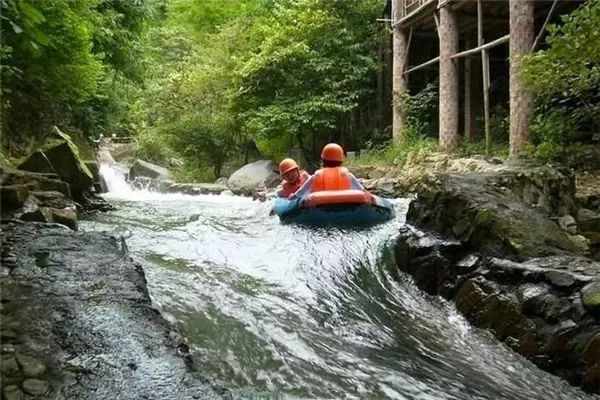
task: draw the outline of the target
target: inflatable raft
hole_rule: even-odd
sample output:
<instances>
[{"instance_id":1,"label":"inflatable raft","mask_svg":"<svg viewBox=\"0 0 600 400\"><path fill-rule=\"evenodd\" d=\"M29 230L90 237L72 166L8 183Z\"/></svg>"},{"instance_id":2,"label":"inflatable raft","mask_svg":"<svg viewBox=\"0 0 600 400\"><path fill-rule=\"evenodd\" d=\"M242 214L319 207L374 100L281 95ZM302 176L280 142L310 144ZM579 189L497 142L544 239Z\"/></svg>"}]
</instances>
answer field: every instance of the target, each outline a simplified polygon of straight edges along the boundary
<instances>
[{"instance_id":1,"label":"inflatable raft","mask_svg":"<svg viewBox=\"0 0 600 400\"><path fill-rule=\"evenodd\" d=\"M393 205L388 201L364 191L356 190L341 190L337 191L322 191L312 193L304 198L291 200L280 198L276 199L273 211L283 223L295 223L313 226L367 226L385 222L395 217Z\"/></svg>"}]
</instances>

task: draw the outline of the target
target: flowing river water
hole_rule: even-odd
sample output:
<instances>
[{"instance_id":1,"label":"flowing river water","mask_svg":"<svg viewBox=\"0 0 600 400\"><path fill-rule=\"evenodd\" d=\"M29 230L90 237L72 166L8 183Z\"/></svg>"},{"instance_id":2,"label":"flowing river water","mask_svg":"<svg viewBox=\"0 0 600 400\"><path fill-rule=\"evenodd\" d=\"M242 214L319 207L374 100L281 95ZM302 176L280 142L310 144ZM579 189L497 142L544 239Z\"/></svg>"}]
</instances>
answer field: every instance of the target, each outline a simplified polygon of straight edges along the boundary
<instances>
[{"instance_id":1,"label":"flowing river water","mask_svg":"<svg viewBox=\"0 0 600 400\"><path fill-rule=\"evenodd\" d=\"M288 399L587 399L591 397L537 368L499 343L487 333L471 328L450 303L421 293L407 277L397 271L394 264L393 245L408 205L408 199L396 199L397 219L386 224L363 230L318 230L280 224L277 217L269 216L271 204L255 202L248 198L223 195L190 196L130 190L115 171L103 169L111 192L105 196L118 210L97 215L81 224L84 230L106 230L125 237L131 253L144 267L152 300L161 312L187 340L195 365L203 375L232 391L234 398Z\"/></svg>"}]
</instances>

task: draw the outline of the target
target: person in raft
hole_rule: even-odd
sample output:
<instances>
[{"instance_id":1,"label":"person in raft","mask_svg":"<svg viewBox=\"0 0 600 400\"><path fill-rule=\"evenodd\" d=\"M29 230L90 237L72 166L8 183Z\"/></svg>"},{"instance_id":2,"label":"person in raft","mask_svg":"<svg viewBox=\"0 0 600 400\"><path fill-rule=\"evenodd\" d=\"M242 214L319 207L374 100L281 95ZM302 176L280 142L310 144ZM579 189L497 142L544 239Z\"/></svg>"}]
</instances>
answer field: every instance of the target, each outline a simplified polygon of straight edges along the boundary
<instances>
[{"instance_id":1,"label":"person in raft","mask_svg":"<svg viewBox=\"0 0 600 400\"><path fill-rule=\"evenodd\" d=\"M290 198L311 176L304 170L300 170L297 164L293 159L288 158L281 161L279 165L279 170L282 180L280 187L277 191L277 197Z\"/></svg>"},{"instance_id":2,"label":"person in raft","mask_svg":"<svg viewBox=\"0 0 600 400\"><path fill-rule=\"evenodd\" d=\"M322 150L321 157L323 168L316 171L292 197L295 198L302 198L313 192L335 190L366 190L354 175L349 172L348 169L342 166L344 159L344 152L341 146L335 143L328 143Z\"/></svg>"}]
</instances>

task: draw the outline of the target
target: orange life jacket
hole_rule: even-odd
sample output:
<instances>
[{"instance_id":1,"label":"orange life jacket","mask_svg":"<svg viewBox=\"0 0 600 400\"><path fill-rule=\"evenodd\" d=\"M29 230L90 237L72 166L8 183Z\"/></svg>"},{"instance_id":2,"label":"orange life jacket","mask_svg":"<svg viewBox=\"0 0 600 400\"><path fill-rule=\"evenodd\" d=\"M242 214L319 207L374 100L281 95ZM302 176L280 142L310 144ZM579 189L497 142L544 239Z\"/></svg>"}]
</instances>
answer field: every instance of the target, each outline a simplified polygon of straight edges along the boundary
<instances>
[{"instance_id":1,"label":"orange life jacket","mask_svg":"<svg viewBox=\"0 0 600 400\"><path fill-rule=\"evenodd\" d=\"M285 198L291 197L306 181L310 176L305 170L300 171L298 182L292 183L285 180L282 181L281 185L282 187L281 192L281 196Z\"/></svg>"},{"instance_id":2,"label":"orange life jacket","mask_svg":"<svg viewBox=\"0 0 600 400\"><path fill-rule=\"evenodd\" d=\"M332 167L330 168L323 168L315 172L312 182L311 188L311 192L335 190L347 190L351 189L351 185L350 174L347 168L343 167Z\"/></svg>"}]
</instances>

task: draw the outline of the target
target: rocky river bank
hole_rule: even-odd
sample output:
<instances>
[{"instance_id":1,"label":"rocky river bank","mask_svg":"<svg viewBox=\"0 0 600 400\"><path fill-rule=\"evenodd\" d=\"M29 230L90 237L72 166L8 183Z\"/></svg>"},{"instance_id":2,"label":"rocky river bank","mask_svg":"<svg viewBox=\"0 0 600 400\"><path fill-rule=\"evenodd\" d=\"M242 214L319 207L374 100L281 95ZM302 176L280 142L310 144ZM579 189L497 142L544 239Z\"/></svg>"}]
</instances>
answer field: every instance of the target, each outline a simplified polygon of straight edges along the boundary
<instances>
[{"instance_id":1,"label":"rocky river bank","mask_svg":"<svg viewBox=\"0 0 600 400\"><path fill-rule=\"evenodd\" d=\"M458 158L442 154L411 156L401 168L362 167L354 170L370 191L389 197L414 196L395 249L397 267L413 277L416 285L428 293L449 298L474 326L489 330L500 340L541 367L590 392L600 392L600 187L594 169L576 174L564 167L480 158ZM94 162L82 162L66 136L58 135L61 141L35 154L19 169L2 167L2 391L7 400L39 395L46 398L114 398L116 393L135 398L215 398L227 393L206 383L189 364L185 344L151 306L143 271L127 256L125 242L109 235L97 233L76 233L78 212L111 208L90 190L101 182ZM228 181L215 184L181 184L151 176L142 169L151 167L139 162L137 183L164 191L191 194L220 193L227 189L246 195L276 183L272 163L260 162L235 173ZM260 175L254 186L235 187L237 180L247 183L247 174Z\"/></svg>"},{"instance_id":2,"label":"rocky river bank","mask_svg":"<svg viewBox=\"0 0 600 400\"><path fill-rule=\"evenodd\" d=\"M482 160L452 159L442 155L446 160L442 168L412 170L415 175L405 174L400 177L377 177L367 182L388 190L408 190L416 195L409 208L406 225L402 230L396 249L396 259L399 269L411 275L418 286L430 294L442 296L454 302L457 308L474 326L487 329L513 349L539 366L590 392L600 392L600 265L600 210L596 201L600 186L587 186L585 194L577 193L574 173L568 168L520 162L489 162Z\"/></svg>"}]
</instances>

